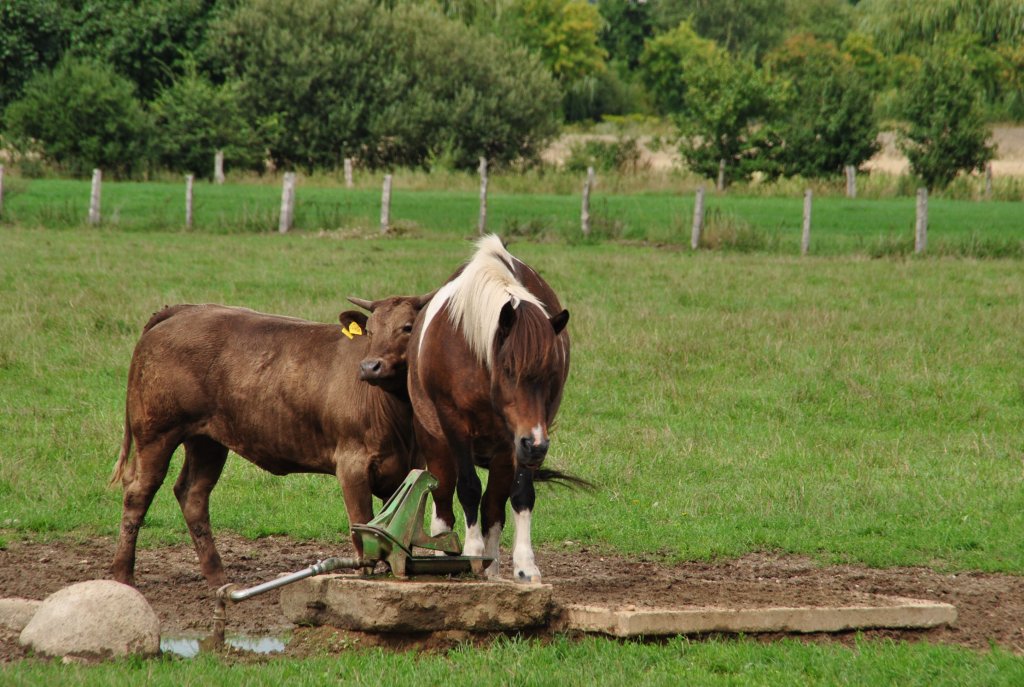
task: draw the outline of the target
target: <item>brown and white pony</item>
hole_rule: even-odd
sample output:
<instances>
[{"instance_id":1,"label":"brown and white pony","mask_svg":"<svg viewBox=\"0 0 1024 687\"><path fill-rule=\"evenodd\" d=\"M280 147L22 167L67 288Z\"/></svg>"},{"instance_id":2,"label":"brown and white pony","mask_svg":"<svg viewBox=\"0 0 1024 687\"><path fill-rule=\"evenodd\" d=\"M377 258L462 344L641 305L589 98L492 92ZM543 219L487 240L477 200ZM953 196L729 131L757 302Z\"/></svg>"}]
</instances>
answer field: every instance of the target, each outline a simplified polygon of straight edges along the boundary
<instances>
[{"instance_id":1,"label":"brown and white pony","mask_svg":"<svg viewBox=\"0 0 1024 687\"><path fill-rule=\"evenodd\" d=\"M506 516L505 502L511 500L516 531L513 555L515 581L540 582L531 542L531 515L535 502L534 479L559 478L581 482L541 467L549 447L548 432L558 410L569 368L570 341L566 326L569 316L548 284L531 268L510 254L496 235L480 238L474 256L438 292L417 318L408 347L409 391L413 406L415 435L429 470L440 482L434 496L433 535L454 528L453 496L456 491L466 517L465 555L486 555L496 559L487 570L488 576L498 576L498 548ZM475 465L489 470L487 489L482 493Z\"/></svg>"}]
</instances>

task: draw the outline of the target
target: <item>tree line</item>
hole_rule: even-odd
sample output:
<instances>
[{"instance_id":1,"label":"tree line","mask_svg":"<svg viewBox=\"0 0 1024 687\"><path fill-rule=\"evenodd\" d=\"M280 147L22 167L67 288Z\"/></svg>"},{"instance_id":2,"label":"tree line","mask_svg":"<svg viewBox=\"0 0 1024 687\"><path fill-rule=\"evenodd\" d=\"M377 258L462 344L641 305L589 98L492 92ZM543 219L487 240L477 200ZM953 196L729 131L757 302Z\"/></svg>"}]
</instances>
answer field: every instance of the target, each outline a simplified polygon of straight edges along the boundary
<instances>
[{"instance_id":1,"label":"tree line","mask_svg":"<svg viewBox=\"0 0 1024 687\"><path fill-rule=\"evenodd\" d=\"M986 121L1024 118L1024 0L443 0L0 0L0 132L5 149L78 176L99 165L119 177L134 177L157 168L211 175L214 150L224 150L228 166L261 171L268 160L279 168L334 169L347 157L373 169L400 166L471 168L482 155L498 166L531 163L566 122L597 120L612 115L667 117L676 125L681 155L693 172L730 182L755 175L829 177L875 153L880 122L898 122L901 143L916 173L930 186L945 186L958 172L981 167L990 157Z\"/></svg>"}]
</instances>

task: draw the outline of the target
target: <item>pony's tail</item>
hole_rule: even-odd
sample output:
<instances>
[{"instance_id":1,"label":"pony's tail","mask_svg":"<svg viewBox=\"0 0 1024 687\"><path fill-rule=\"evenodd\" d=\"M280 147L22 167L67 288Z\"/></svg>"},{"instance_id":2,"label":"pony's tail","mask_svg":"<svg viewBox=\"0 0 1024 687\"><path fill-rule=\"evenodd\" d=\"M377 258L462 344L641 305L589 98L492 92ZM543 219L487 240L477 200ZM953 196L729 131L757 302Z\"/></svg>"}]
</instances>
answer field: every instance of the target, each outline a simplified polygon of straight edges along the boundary
<instances>
[{"instance_id":1,"label":"pony's tail","mask_svg":"<svg viewBox=\"0 0 1024 687\"><path fill-rule=\"evenodd\" d=\"M113 485L123 480L126 469L131 461L132 447L132 435L130 430L128 414L126 408L125 419L124 434L118 459L115 465L110 479L109 484Z\"/></svg>"},{"instance_id":2,"label":"pony's tail","mask_svg":"<svg viewBox=\"0 0 1024 687\"><path fill-rule=\"evenodd\" d=\"M535 482L552 482L568 488L581 489L589 491L593 491L597 489L596 485L589 481L566 473L558 470L540 468L533 471L533 478Z\"/></svg>"}]
</instances>

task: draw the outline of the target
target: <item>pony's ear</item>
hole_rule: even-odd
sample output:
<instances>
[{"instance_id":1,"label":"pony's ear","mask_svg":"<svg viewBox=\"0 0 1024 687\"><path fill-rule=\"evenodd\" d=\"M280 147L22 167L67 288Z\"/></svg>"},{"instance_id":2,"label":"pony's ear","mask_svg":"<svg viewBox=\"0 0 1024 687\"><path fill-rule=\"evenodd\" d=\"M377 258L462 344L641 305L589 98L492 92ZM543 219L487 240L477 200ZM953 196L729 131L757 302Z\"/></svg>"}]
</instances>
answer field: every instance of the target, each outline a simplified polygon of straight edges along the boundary
<instances>
[{"instance_id":1,"label":"pony's ear","mask_svg":"<svg viewBox=\"0 0 1024 687\"><path fill-rule=\"evenodd\" d=\"M560 313L550 318L550 320L556 336L562 332L566 326L569 320L569 311L563 309Z\"/></svg>"},{"instance_id":2,"label":"pony's ear","mask_svg":"<svg viewBox=\"0 0 1024 687\"><path fill-rule=\"evenodd\" d=\"M339 322L343 328L348 328L351 323L355 322L360 330L365 330L368 317L365 314L358 311L345 311L339 314Z\"/></svg>"},{"instance_id":3,"label":"pony's ear","mask_svg":"<svg viewBox=\"0 0 1024 687\"><path fill-rule=\"evenodd\" d=\"M516 320L516 308L510 300L504 304L499 314L498 327L498 334L501 339L504 339L510 331Z\"/></svg>"}]
</instances>

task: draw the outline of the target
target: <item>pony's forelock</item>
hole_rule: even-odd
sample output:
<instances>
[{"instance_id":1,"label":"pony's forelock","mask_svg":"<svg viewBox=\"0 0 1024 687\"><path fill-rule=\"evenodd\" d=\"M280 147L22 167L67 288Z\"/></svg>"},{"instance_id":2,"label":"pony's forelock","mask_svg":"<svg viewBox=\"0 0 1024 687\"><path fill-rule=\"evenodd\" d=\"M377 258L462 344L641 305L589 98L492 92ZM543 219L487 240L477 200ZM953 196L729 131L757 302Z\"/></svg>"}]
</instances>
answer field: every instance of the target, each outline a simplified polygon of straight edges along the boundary
<instances>
[{"instance_id":1,"label":"pony's forelock","mask_svg":"<svg viewBox=\"0 0 1024 687\"><path fill-rule=\"evenodd\" d=\"M447 304L448 317L453 326L462 333L470 349L481 364L489 370L493 369L493 342L498 329L501 310L507 302L518 308L524 303L534 304L547 317L545 306L518 281L513 271L516 260L506 249L498 236L492 234L483 237L476 242L476 252L459 275L439 290L428 307L420 340L435 315Z\"/></svg>"}]
</instances>

